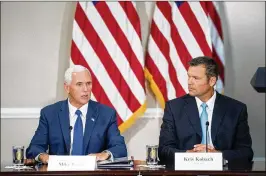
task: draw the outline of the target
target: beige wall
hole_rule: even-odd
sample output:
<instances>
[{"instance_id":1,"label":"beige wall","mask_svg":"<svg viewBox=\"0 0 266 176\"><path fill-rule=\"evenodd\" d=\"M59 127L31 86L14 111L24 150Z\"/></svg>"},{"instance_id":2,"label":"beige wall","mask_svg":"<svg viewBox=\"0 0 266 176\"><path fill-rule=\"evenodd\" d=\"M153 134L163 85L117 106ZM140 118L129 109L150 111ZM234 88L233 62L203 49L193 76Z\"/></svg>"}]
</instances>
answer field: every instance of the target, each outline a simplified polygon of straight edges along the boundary
<instances>
[{"instance_id":1,"label":"beige wall","mask_svg":"<svg viewBox=\"0 0 266 176\"><path fill-rule=\"evenodd\" d=\"M71 29L74 11L74 2L1 2L1 106L7 110L12 110L12 108L23 108L25 110L31 110L31 108L40 108L48 104L64 98L63 85L63 76L64 70L68 67L68 63L71 35ZM258 66L265 66L265 2L226 2L224 9L227 15L223 19L223 25L228 27L225 31L226 69L225 75L226 81L225 94L244 102L248 105L249 121L253 142L253 146L256 157L264 157L265 153L265 94L255 92L249 83ZM5 114L1 108L1 162L11 162L11 145L23 145L27 146L38 124L38 113L22 112L16 116L13 111ZM127 131L123 134L127 144L129 155L134 155L136 159L145 159L145 144L157 144L161 121L161 111L156 109L158 106L152 95L148 92L148 108L156 108L150 110ZM149 29L148 19L151 17L145 11L151 11L154 3L150 2L137 2L137 9L141 19L143 39L143 45L145 46ZM33 118L23 118L23 116L27 117L27 114L31 114Z\"/></svg>"}]
</instances>

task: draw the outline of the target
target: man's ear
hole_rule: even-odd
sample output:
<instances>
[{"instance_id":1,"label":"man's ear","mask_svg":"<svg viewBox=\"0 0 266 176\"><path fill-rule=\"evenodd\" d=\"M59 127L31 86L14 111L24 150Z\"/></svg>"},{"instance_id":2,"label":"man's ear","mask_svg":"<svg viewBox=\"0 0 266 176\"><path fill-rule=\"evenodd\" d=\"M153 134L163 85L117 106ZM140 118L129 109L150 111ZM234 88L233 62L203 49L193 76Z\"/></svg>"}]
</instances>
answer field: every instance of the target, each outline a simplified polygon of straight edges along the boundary
<instances>
[{"instance_id":1,"label":"man's ear","mask_svg":"<svg viewBox=\"0 0 266 176\"><path fill-rule=\"evenodd\" d=\"M216 84L217 80L217 78L215 77L210 77L209 82L210 86L212 87Z\"/></svg>"},{"instance_id":2,"label":"man's ear","mask_svg":"<svg viewBox=\"0 0 266 176\"><path fill-rule=\"evenodd\" d=\"M67 94L69 94L69 86L65 81L64 86L64 88Z\"/></svg>"}]
</instances>

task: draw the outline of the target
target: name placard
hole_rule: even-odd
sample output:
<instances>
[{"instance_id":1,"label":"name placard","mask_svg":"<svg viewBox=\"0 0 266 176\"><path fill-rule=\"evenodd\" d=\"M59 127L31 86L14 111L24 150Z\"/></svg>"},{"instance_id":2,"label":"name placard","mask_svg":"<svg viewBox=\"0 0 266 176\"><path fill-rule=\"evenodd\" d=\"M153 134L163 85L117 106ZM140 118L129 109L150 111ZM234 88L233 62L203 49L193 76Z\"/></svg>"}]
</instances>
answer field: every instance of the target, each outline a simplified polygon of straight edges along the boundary
<instances>
[{"instance_id":1,"label":"name placard","mask_svg":"<svg viewBox=\"0 0 266 176\"><path fill-rule=\"evenodd\" d=\"M223 160L222 153L175 153L175 170L211 170L222 171L223 169Z\"/></svg>"},{"instance_id":2,"label":"name placard","mask_svg":"<svg viewBox=\"0 0 266 176\"><path fill-rule=\"evenodd\" d=\"M96 156L64 156L50 155L49 158L47 171L88 171L95 170L96 168Z\"/></svg>"}]
</instances>

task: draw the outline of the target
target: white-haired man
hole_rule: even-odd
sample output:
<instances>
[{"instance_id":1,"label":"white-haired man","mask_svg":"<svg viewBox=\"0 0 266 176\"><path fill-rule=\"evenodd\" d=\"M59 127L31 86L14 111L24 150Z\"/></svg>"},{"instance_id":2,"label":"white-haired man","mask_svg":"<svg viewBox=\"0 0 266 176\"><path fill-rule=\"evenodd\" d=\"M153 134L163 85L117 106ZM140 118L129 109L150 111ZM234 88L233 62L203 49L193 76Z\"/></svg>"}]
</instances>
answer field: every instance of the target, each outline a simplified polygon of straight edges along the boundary
<instances>
[{"instance_id":1,"label":"white-haired man","mask_svg":"<svg viewBox=\"0 0 266 176\"><path fill-rule=\"evenodd\" d=\"M29 159L34 159L45 164L47 163L50 155L96 155L97 160L103 160L127 156L127 151L124 139L120 134L117 125L115 110L109 107L94 101L90 100L92 87L92 80L91 75L88 69L80 65L75 65L66 70L65 75L64 89L68 94L68 99L51 105L49 105L42 109L38 127L26 152L26 157Z\"/></svg>"}]
</instances>

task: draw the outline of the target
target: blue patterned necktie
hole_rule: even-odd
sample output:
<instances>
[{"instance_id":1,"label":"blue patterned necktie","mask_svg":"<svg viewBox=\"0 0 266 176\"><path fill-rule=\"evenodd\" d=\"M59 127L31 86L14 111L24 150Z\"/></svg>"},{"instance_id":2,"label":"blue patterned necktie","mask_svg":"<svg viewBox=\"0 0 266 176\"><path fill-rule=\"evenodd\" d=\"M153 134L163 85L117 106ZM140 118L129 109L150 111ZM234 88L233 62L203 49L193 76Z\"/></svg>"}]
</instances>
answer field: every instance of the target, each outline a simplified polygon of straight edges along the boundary
<instances>
[{"instance_id":1,"label":"blue patterned necktie","mask_svg":"<svg viewBox=\"0 0 266 176\"><path fill-rule=\"evenodd\" d=\"M77 110L76 113L77 117L74 127L73 142L72 147L72 151L71 155L83 155L83 126L82 122L81 115L82 114L80 110Z\"/></svg>"},{"instance_id":2,"label":"blue patterned necktie","mask_svg":"<svg viewBox=\"0 0 266 176\"><path fill-rule=\"evenodd\" d=\"M202 109L202 112L200 118L201 125L202 131L202 140L201 144L206 144L206 123L208 120L208 115L206 109L207 105L206 103L202 103L201 105ZM209 142L209 135L207 134L208 139L207 139Z\"/></svg>"}]
</instances>

